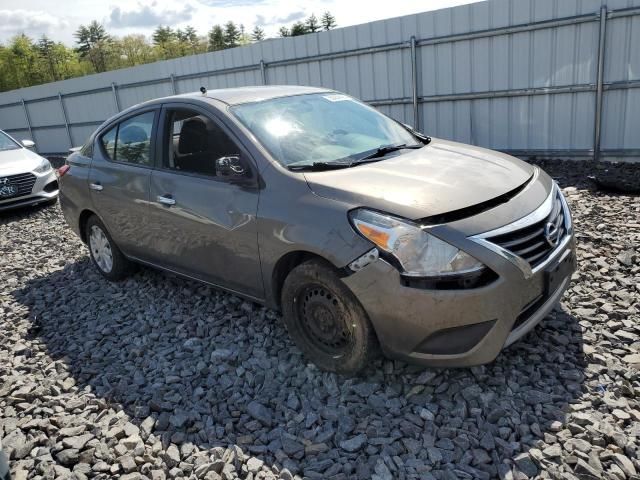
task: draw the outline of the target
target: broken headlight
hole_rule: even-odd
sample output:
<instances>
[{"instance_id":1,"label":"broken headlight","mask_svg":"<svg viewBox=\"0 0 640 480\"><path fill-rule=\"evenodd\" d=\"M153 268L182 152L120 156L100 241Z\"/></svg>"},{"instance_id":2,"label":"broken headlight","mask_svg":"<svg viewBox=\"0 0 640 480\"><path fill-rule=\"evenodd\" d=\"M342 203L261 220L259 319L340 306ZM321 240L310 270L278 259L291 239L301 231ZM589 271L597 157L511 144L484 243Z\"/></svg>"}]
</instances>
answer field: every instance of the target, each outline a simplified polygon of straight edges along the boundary
<instances>
[{"instance_id":1,"label":"broken headlight","mask_svg":"<svg viewBox=\"0 0 640 480\"><path fill-rule=\"evenodd\" d=\"M450 244L430 234L415 224L392 216L364 209L357 209L350 212L350 219L355 230L361 235L372 242L382 251L392 256L400 266L404 275L415 277L437 277L480 272L485 268L484 264L465 252Z\"/></svg>"}]
</instances>

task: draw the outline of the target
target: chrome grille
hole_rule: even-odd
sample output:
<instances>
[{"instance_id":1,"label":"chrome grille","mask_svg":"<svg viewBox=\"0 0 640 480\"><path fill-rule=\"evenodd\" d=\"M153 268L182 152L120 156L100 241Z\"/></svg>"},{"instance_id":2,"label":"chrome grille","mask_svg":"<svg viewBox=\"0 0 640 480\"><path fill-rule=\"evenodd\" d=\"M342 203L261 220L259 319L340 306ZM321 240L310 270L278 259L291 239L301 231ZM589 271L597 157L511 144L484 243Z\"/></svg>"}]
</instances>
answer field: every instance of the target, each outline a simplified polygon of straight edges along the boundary
<instances>
[{"instance_id":1,"label":"chrome grille","mask_svg":"<svg viewBox=\"0 0 640 480\"><path fill-rule=\"evenodd\" d=\"M36 176L31 173L23 173L25 174L20 174L5 176L7 177L0 176L0 183L3 183L5 178L8 185L13 185L17 187L17 193L10 198L14 198L31 194L34 185L36 181Z\"/></svg>"},{"instance_id":2,"label":"chrome grille","mask_svg":"<svg viewBox=\"0 0 640 480\"><path fill-rule=\"evenodd\" d=\"M553 201L551 211L548 216L539 221L525 227L506 233L491 237L485 239L498 245L525 260L534 268L545 260L566 235L566 224L564 216L564 211L560 192L557 190ZM556 242L549 242L548 238L548 233L554 229L556 229L557 236L551 236Z\"/></svg>"}]
</instances>

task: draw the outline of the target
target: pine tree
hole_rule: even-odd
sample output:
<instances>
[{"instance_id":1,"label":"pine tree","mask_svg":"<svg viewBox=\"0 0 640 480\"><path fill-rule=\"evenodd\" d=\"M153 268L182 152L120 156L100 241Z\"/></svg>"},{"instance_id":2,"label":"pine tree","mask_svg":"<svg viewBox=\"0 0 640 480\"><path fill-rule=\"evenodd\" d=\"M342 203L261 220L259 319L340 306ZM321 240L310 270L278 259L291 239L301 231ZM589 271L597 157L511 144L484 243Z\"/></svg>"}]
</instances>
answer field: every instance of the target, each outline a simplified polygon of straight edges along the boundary
<instances>
[{"instance_id":1,"label":"pine tree","mask_svg":"<svg viewBox=\"0 0 640 480\"><path fill-rule=\"evenodd\" d=\"M325 30L329 30L335 28L337 25L335 17L328 11L327 11L322 15L321 22L322 28Z\"/></svg>"},{"instance_id":2,"label":"pine tree","mask_svg":"<svg viewBox=\"0 0 640 480\"><path fill-rule=\"evenodd\" d=\"M241 33L240 31L233 21L230 21L225 24L224 31L224 43L226 48L232 48L238 46L241 37Z\"/></svg>"},{"instance_id":3,"label":"pine tree","mask_svg":"<svg viewBox=\"0 0 640 480\"><path fill-rule=\"evenodd\" d=\"M47 66L48 72L51 80L56 81L60 79L60 76L58 70L58 63L56 57L55 43L43 34L39 41L38 40L37 48L41 57Z\"/></svg>"},{"instance_id":4,"label":"pine tree","mask_svg":"<svg viewBox=\"0 0 640 480\"><path fill-rule=\"evenodd\" d=\"M288 28L286 26L282 26L281 28L280 26L279 33L280 37L286 37L290 36L290 32Z\"/></svg>"},{"instance_id":5,"label":"pine tree","mask_svg":"<svg viewBox=\"0 0 640 480\"><path fill-rule=\"evenodd\" d=\"M208 32L208 51L216 51L221 50L225 48L225 37L223 29L220 25L216 25Z\"/></svg>"},{"instance_id":6,"label":"pine tree","mask_svg":"<svg viewBox=\"0 0 640 480\"><path fill-rule=\"evenodd\" d=\"M184 36L187 42L192 46L194 53L197 49L199 45L199 41L198 37L197 32L193 26L187 24L184 31Z\"/></svg>"},{"instance_id":7,"label":"pine tree","mask_svg":"<svg viewBox=\"0 0 640 480\"><path fill-rule=\"evenodd\" d=\"M158 47L161 53L163 58L171 58L175 49L174 47L175 41L179 40L178 32L174 32L169 26L163 27L165 26L159 25L152 34L152 39L155 46ZM183 35L181 31L179 35Z\"/></svg>"},{"instance_id":8,"label":"pine tree","mask_svg":"<svg viewBox=\"0 0 640 480\"><path fill-rule=\"evenodd\" d=\"M307 27L304 23L300 22L297 22L292 25L290 33L291 36L297 36L306 34L308 31Z\"/></svg>"},{"instance_id":9,"label":"pine tree","mask_svg":"<svg viewBox=\"0 0 640 480\"><path fill-rule=\"evenodd\" d=\"M96 72L103 72L107 70L107 65L108 51L112 40L103 26L94 20L87 26L81 25L73 35L77 38L76 42L79 46L77 50L81 58L88 58Z\"/></svg>"},{"instance_id":10,"label":"pine tree","mask_svg":"<svg viewBox=\"0 0 640 480\"><path fill-rule=\"evenodd\" d=\"M322 28L321 27L315 14L312 14L306 19L305 24L308 33L314 33L320 30Z\"/></svg>"},{"instance_id":11,"label":"pine tree","mask_svg":"<svg viewBox=\"0 0 640 480\"><path fill-rule=\"evenodd\" d=\"M264 30L260 27L259 26L255 26L253 30L251 35L251 39L255 42L257 42L261 41L265 39L265 34Z\"/></svg>"}]
</instances>

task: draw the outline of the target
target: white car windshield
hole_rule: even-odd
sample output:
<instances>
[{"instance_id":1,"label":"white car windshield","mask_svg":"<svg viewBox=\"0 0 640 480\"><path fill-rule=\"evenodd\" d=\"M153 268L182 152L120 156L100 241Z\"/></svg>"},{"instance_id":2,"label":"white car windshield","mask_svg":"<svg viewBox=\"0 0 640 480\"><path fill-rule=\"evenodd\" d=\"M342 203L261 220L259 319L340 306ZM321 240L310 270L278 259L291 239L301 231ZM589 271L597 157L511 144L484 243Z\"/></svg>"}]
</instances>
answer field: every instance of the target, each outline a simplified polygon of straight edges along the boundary
<instances>
[{"instance_id":1,"label":"white car windshield","mask_svg":"<svg viewBox=\"0 0 640 480\"><path fill-rule=\"evenodd\" d=\"M0 132L0 151L11 150L17 149L21 148L20 145L3 132L1 130Z\"/></svg>"},{"instance_id":2,"label":"white car windshield","mask_svg":"<svg viewBox=\"0 0 640 480\"><path fill-rule=\"evenodd\" d=\"M272 156L285 167L357 161L368 157L380 149L418 148L424 144L400 124L372 108L344 94L328 92L324 93L291 96L238 105L231 108L232 113L251 131Z\"/></svg>"}]
</instances>

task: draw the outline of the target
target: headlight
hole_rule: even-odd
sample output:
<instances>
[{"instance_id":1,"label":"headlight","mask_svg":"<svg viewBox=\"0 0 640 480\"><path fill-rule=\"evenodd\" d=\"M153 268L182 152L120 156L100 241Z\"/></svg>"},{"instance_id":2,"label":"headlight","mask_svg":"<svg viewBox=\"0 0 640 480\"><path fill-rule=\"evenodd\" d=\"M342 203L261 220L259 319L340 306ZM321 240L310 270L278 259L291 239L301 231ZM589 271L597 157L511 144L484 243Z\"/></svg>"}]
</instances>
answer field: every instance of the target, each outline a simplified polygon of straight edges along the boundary
<instances>
[{"instance_id":1,"label":"headlight","mask_svg":"<svg viewBox=\"0 0 640 480\"><path fill-rule=\"evenodd\" d=\"M402 268L404 275L417 277L440 276L477 272L481 271L486 266L475 258L444 241L428 233L415 224L387 215L364 209L358 209L350 212L350 219L356 231L376 245L379 249L392 255L399 263Z\"/></svg>"},{"instance_id":2,"label":"headlight","mask_svg":"<svg viewBox=\"0 0 640 480\"><path fill-rule=\"evenodd\" d=\"M51 163L46 159L42 159L42 162L33 170L37 173L45 173L52 169Z\"/></svg>"}]
</instances>

